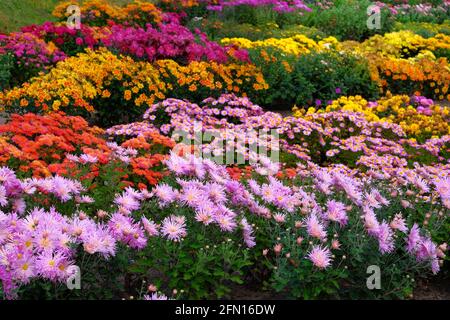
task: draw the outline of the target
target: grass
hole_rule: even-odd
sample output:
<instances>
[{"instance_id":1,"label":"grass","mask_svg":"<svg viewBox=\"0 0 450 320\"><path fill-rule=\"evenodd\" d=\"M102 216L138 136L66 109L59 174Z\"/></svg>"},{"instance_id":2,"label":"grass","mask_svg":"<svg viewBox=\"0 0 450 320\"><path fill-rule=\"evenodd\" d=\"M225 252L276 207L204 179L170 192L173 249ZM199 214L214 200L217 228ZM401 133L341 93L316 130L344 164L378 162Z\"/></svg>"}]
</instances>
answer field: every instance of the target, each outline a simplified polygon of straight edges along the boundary
<instances>
[{"instance_id":1,"label":"grass","mask_svg":"<svg viewBox=\"0 0 450 320\"><path fill-rule=\"evenodd\" d=\"M64 1L58 0L0 0L0 33L7 33L20 30L20 27L32 24L39 24L45 21L53 21L54 19L51 14L56 4ZM122 4L133 1L127 0L113 0L109 2L117 4Z\"/></svg>"},{"instance_id":2,"label":"grass","mask_svg":"<svg viewBox=\"0 0 450 320\"><path fill-rule=\"evenodd\" d=\"M53 20L51 14L54 7L60 0L0 0L0 33L6 33L19 30L21 26L23 26L35 23L41 23L47 20Z\"/></svg>"}]
</instances>

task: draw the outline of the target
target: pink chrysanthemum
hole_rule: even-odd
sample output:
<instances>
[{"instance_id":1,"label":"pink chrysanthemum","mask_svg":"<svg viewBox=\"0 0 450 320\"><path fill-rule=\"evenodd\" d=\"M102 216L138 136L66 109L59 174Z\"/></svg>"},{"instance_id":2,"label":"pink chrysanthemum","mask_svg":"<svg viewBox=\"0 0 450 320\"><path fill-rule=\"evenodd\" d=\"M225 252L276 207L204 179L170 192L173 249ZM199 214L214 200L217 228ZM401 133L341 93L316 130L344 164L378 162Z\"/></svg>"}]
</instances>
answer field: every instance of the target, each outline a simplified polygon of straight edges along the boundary
<instances>
[{"instance_id":1,"label":"pink chrysanthemum","mask_svg":"<svg viewBox=\"0 0 450 320\"><path fill-rule=\"evenodd\" d=\"M392 229L402 231L400 232L406 233L408 229L406 225L405 219L404 219L400 213L395 215L393 220L389 224Z\"/></svg>"},{"instance_id":2,"label":"pink chrysanthemum","mask_svg":"<svg viewBox=\"0 0 450 320\"><path fill-rule=\"evenodd\" d=\"M320 222L316 214L312 213L308 217L305 222L308 234L313 237L315 238L322 239L326 237L326 234L324 226Z\"/></svg>"},{"instance_id":3,"label":"pink chrysanthemum","mask_svg":"<svg viewBox=\"0 0 450 320\"><path fill-rule=\"evenodd\" d=\"M177 241L181 241L179 240L187 235L184 219L180 219L180 217L177 217L172 215L172 216L167 217L163 220L161 229L161 233L165 236L170 240Z\"/></svg>"},{"instance_id":4,"label":"pink chrysanthemum","mask_svg":"<svg viewBox=\"0 0 450 320\"><path fill-rule=\"evenodd\" d=\"M150 220L145 217L144 216L141 220L142 224L143 224L144 228L149 236L158 236L159 234L159 226L154 222Z\"/></svg>"},{"instance_id":5,"label":"pink chrysanthemum","mask_svg":"<svg viewBox=\"0 0 450 320\"><path fill-rule=\"evenodd\" d=\"M346 211L346 207L343 203L333 200L329 200L327 203L327 208L326 217L327 219L338 223L343 226L347 224L348 220L347 214Z\"/></svg>"},{"instance_id":6,"label":"pink chrysanthemum","mask_svg":"<svg viewBox=\"0 0 450 320\"><path fill-rule=\"evenodd\" d=\"M315 266L321 269L325 269L331 265L331 251L327 248L326 247L314 246L307 256L309 260L311 260Z\"/></svg>"},{"instance_id":7,"label":"pink chrysanthemum","mask_svg":"<svg viewBox=\"0 0 450 320\"><path fill-rule=\"evenodd\" d=\"M392 252L394 249L394 245L392 229L389 226L387 222L384 221L380 224L377 236L378 237L379 245L379 249L381 254Z\"/></svg>"}]
</instances>

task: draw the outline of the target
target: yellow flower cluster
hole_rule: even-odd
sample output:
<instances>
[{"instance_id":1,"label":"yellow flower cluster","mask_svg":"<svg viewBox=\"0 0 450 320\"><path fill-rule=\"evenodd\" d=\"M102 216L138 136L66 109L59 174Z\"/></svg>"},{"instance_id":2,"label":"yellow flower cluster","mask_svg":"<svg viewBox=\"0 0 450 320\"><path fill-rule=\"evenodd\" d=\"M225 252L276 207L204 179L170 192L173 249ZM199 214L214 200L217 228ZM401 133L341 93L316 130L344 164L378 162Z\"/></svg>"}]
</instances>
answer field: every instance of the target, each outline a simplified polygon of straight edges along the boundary
<instances>
[{"instance_id":1,"label":"yellow flower cluster","mask_svg":"<svg viewBox=\"0 0 450 320\"><path fill-rule=\"evenodd\" d=\"M385 57L396 58L405 58L430 57L434 58L433 52L439 49L450 49L450 36L442 34L438 34L430 38L424 38L410 31L401 31L384 34L386 35L376 35L370 38L361 44L361 51L367 54L376 53Z\"/></svg>"},{"instance_id":2,"label":"yellow flower cluster","mask_svg":"<svg viewBox=\"0 0 450 320\"><path fill-rule=\"evenodd\" d=\"M401 31L380 35L376 35L361 43L347 41L337 45L338 49L361 55L367 58L371 72L372 79L378 82L385 92L399 88L408 87L417 94L421 94L441 100L446 99L450 99L449 89L450 85L450 68L447 58L436 58L435 53L439 50L450 50L450 36L442 34L438 34L430 38L424 38L410 31Z\"/></svg>"},{"instance_id":3,"label":"yellow flower cluster","mask_svg":"<svg viewBox=\"0 0 450 320\"><path fill-rule=\"evenodd\" d=\"M253 41L243 38L225 38L220 41L225 45L235 45L244 49L261 48L261 55L268 64L277 60L267 49L276 49L286 54L295 55L309 54L329 49L339 51L343 51L363 57L368 60L372 79L378 83L383 92L390 90L401 92L398 88L409 88L417 94L422 94L439 100L450 99L449 89L450 85L450 70L447 58L436 58L435 53L439 51L450 50L450 36L443 34L438 34L430 38L425 38L410 31L401 31L380 35L376 35L361 43L350 41L338 42L336 38L331 37L325 38L317 42L301 34L286 38L270 38L265 40ZM286 71L290 72L290 66L285 62Z\"/></svg>"},{"instance_id":4,"label":"yellow flower cluster","mask_svg":"<svg viewBox=\"0 0 450 320\"><path fill-rule=\"evenodd\" d=\"M199 6L200 2L197 0L161 0L161 2L165 4L170 5L177 7L188 8L192 7Z\"/></svg>"},{"instance_id":5,"label":"yellow flower cluster","mask_svg":"<svg viewBox=\"0 0 450 320\"><path fill-rule=\"evenodd\" d=\"M202 62L194 61L183 67L172 60L159 60L154 63L165 80L169 89L172 90L172 83L189 88L189 91L196 91L200 86L212 90L221 90L225 89L230 92L239 93L246 96L246 92L242 91L240 87L250 85L250 90L256 90L256 91L268 89L268 84L266 83L262 74L254 65L249 64L245 65L237 64L221 64L213 62ZM171 81L166 80L171 78Z\"/></svg>"},{"instance_id":6,"label":"yellow flower cluster","mask_svg":"<svg viewBox=\"0 0 450 320\"><path fill-rule=\"evenodd\" d=\"M221 43L225 45L235 45L241 48L249 49L254 48L260 48L264 49L271 48L279 50L287 54L300 55L330 49L338 43L337 39L333 37L327 37L317 42L301 34L300 34L287 38L271 38L264 40L252 41L245 38L225 38L221 40Z\"/></svg>"},{"instance_id":7,"label":"yellow flower cluster","mask_svg":"<svg viewBox=\"0 0 450 320\"><path fill-rule=\"evenodd\" d=\"M122 99L122 104L130 100L133 106L149 105L157 101L170 97L175 90L190 92L194 92L201 89L218 90L226 89L246 96L246 90L261 90L269 88L260 71L252 64L243 65L233 64L221 65L214 62L193 62L186 66L181 66L171 60L159 60L153 65L147 62L136 62L129 57L117 56L103 48L97 51L90 50L75 57L71 57L60 63L47 74L34 78L20 87L0 93L0 105L7 107L35 107L44 111L58 110L63 107L79 107L93 113L95 102L99 99Z\"/></svg>"},{"instance_id":8,"label":"yellow flower cluster","mask_svg":"<svg viewBox=\"0 0 450 320\"><path fill-rule=\"evenodd\" d=\"M107 19L111 19L119 21L126 21L130 20L132 21L147 20L147 22L157 22L161 21L162 12L153 4L149 2L136 0L123 7L114 5L105 0L92 0L84 1L81 3L77 0L73 0L61 3L54 8L53 15L61 20L67 16L67 8L71 5L79 5L82 15L89 15L88 20L102 18Z\"/></svg>"},{"instance_id":9,"label":"yellow flower cluster","mask_svg":"<svg viewBox=\"0 0 450 320\"><path fill-rule=\"evenodd\" d=\"M389 94L384 98L378 100L378 104L375 108L375 113L379 115L382 121L390 121L399 124L404 130L406 134L413 137L422 138L438 137L443 135L450 134L450 108L445 106L440 106L436 104L430 107L431 113L429 116L419 112L416 107L412 106L409 96L399 95L392 96Z\"/></svg>"},{"instance_id":10,"label":"yellow flower cluster","mask_svg":"<svg viewBox=\"0 0 450 320\"><path fill-rule=\"evenodd\" d=\"M446 20L442 23L438 23L418 22L414 22L402 23L398 22L394 25L396 30L409 30L430 35L435 35L439 33L450 34L450 20Z\"/></svg>"},{"instance_id":11,"label":"yellow flower cluster","mask_svg":"<svg viewBox=\"0 0 450 320\"><path fill-rule=\"evenodd\" d=\"M342 97L334 101L324 109L316 109L311 107L307 110L296 107L293 110L295 117L307 118L309 114L316 113L321 113L341 110L362 113L368 121L379 121L399 124L409 137L424 139L432 137L438 137L443 135L450 134L450 107L435 105L430 106L431 114L427 115L419 112L412 104L410 97L403 95L394 95L388 94L387 96L379 100L375 104L371 104L360 96Z\"/></svg>"}]
</instances>

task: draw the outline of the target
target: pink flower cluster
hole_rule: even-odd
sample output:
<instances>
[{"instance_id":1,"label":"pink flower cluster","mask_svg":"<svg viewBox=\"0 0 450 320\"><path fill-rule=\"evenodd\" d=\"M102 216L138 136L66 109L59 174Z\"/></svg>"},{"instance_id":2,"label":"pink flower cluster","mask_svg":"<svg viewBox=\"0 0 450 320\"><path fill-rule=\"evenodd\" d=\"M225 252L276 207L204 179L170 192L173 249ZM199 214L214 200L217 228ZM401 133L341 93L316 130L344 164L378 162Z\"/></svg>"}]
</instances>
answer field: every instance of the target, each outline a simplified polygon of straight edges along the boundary
<instances>
[{"instance_id":1,"label":"pink flower cluster","mask_svg":"<svg viewBox=\"0 0 450 320\"><path fill-rule=\"evenodd\" d=\"M95 35L94 29L88 26L82 24L80 29L73 29L68 27L64 24L60 25L50 22L46 22L40 25L32 25L21 28L23 32L30 33L47 42L47 43L52 42L61 50L65 52L65 54L70 55L83 51L84 48L93 48L97 45L99 41Z\"/></svg>"},{"instance_id":2,"label":"pink flower cluster","mask_svg":"<svg viewBox=\"0 0 450 320\"><path fill-rule=\"evenodd\" d=\"M181 63L185 63L202 60L213 61L220 63L225 63L229 58L228 52L229 48L223 47L216 43L209 40L206 35L197 29L195 35L187 28L176 22L172 22L167 24L161 24L157 27L148 24L146 28L136 28L117 25L112 26L110 35L102 40L106 46L123 54L127 54L139 59L144 59L150 61L161 59L174 59ZM243 61L249 61L247 50L236 49L234 53L234 57Z\"/></svg>"},{"instance_id":3,"label":"pink flower cluster","mask_svg":"<svg viewBox=\"0 0 450 320\"><path fill-rule=\"evenodd\" d=\"M66 58L65 53L55 48L51 48L46 42L31 33L18 32L7 35L0 35L0 54L12 53L17 60L17 65L30 68L33 67L42 70L51 65Z\"/></svg>"},{"instance_id":4,"label":"pink flower cluster","mask_svg":"<svg viewBox=\"0 0 450 320\"><path fill-rule=\"evenodd\" d=\"M90 197L81 195L84 190L81 184L76 181L57 176L44 179L31 179L19 180L13 171L4 167L0 169L0 204L1 208L8 211L0 211L0 279L2 283L3 289L8 297L14 297L14 289L22 284L27 284L32 278L38 278L54 281L64 281L69 275L75 263L76 247L81 246L87 254L98 254L105 259L115 255L117 242L123 243L132 248L139 249L146 245L146 239L141 224L119 212L113 214L107 223L97 223L80 210L72 217L63 216L52 207L48 210L41 208L35 207L25 215L27 208L27 199L31 196L48 197L52 195L62 202L73 200L77 203L89 203L93 201ZM128 188L125 192L128 197L134 196L142 198L146 195ZM130 202L118 202L121 206L130 209Z\"/></svg>"},{"instance_id":5,"label":"pink flower cluster","mask_svg":"<svg viewBox=\"0 0 450 320\"><path fill-rule=\"evenodd\" d=\"M231 150L235 150L247 160L254 156L247 146L248 141L254 141L271 150L279 144L282 151L290 153L305 161L312 161L320 164L324 162L341 163L341 157L346 157L346 163L350 163L349 156L354 160L354 166L374 171L405 169L410 166L412 154L427 153L436 160L435 165L440 166L445 162L445 150L449 147L450 135L428 140L422 143L408 139L401 126L393 123L368 121L364 115L356 112L340 111L310 114L307 119L292 117L283 117L278 113L266 112L246 98L239 98L232 95L223 95L217 99L208 98L199 105L178 99L168 99L151 106L144 114L144 122L140 122L117 126L106 130L111 135L141 136L148 131L158 130L165 135L175 132L188 132L193 138L201 130L214 137L210 143L202 143L203 152L212 153L218 157ZM254 134L261 130L267 132L275 130L279 137L265 141ZM228 139L224 144L225 132ZM420 103L428 103L423 98ZM246 145L238 141L247 141ZM200 122L202 128L197 128ZM229 149L223 150L224 145Z\"/></svg>"}]
</instances>

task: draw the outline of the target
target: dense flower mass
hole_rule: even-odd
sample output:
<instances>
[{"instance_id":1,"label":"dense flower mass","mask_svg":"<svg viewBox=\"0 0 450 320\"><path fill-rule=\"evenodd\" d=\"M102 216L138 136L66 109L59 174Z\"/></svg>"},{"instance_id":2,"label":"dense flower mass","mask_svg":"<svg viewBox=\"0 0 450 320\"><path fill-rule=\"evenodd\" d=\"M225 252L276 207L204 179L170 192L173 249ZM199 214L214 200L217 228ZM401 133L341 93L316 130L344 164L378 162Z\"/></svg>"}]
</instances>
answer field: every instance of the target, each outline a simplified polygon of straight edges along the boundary
<instances>
[{"instance_id":1,"label":"dense flower mass","mask_svg":"<svg viewBox=\"0 0 450 320\"><path fill-rule=\"evenodd\" d=\"M80 7L81 17L84 23L95 26L102 26L111 21L128 24L131 24L143 26L148 23L159 23L162 19L162 13L156 6L149 2L145 1L134 1L122 7L116 5L112 5L110 2L103 0L90 0L81 2L76 0L61 3L54 8L53 15L56 17L65 21L67 16L71 14L67 12L67 8L71 5L77 5Z\"/></svg>"},{"instance_id":2,"label":"dense flower mass","mask_svg":"<svg viewBox=\"0 0 450 320\"><path fill-rule=\"evenodd\" d=\"M450 111L449 107L439 105L432 100L421 96L416 96L410 97L403 95L389 95L377 101L368 101L359 96L353 97L343 97L334 101L323 110L316 110L320 113L340 110L356 112L364 114L365 118L370 121L377 121L394 123L399 124L407 135L415 139L423 140L425 138L438 138L450 134L450 129L449 125L450 119ZM314 107L307 110L296 108L294 110L294 116L302 117L305 112L310 113L315 112Z\"/></svg>"},{"instance_id":3,"label":"dense flower mass","mask_svg":"<svg viewBox=\"0 0 450 320\"><path fill-rule=\"evenodd\" d=\"M280 39L272 38L257 41L253 41L243 38L225 38L220 41L224 44L233 44L243 48L271 48L279 50L287 54L297 55L310 53L313 51L318 51L330 49L333 45L337 43L337 39L333 37L328 37L317 42L303 35L299 34L289 38L284 38Z\"/></svg>"},{"instance_id":4,"label":"dense flower mass","mask_svg":"<svg viewBox=\"0 0 450 320\"><path fill-rule=\"evenodd\" d=\"M0 37L0 44L1 42L0 54L12 53L17 58L17 62L19 65L32 66L44 70L46 66L52 65L59 61L64 59L65 55L54 46L48 44L44 41L31 33L23 32L25 33L20 32L16 33L13 33L7 36L2 34Z\"/></svg>"},{"instance_id":5,"label":"dense flower mass","mask_svg":"<svg viewBox=\"0 0 450 320\"><path fill-rule=\"evenodd\" d=\"M223 89L235 92L244 92L248 89L255 90L263 90L267 85L257 68L252 65L229 64L223 65L213 62L193 62L184 67L171 60L159 60L154 64L143 62L137 62L127 57L118 57L104 49L99 51L89 51L67 59L51 70L48 74L34 78L31 82L7 92L0 94L0 99L4 105L15 108L25 108L33 106L45 112L71 108L82 108L92 113L96 108L97 101L113 101L124 106L128 104L132 108L153 104L156 100L163 100L166 96L184 92L194 93L198 91L214 93ZM114 88L117 83L121 85L119 92Z\"/></svg>"},{"instance_id":6,"label":"dense flower mass","mask_svg":"<svg viewBox=\"0 0 450 320\"><path fill-rule=\"evenodd\" d=\"M449 1L426 3L386 1L374 3L380 8L381 26L373 29L366 25L368 0L311 1L195 0L127 1L122 5L106 0L71 1L57 4L51 20L14 28L14 32L0 35L0 271L0 299L138 299L145 300L235 298L241 289L265 291L273 297L302 299L339 298L412 298L421 282L439 273L447 276L450 217L450 70ZM383 272L383 287L378 290L367 290L367 266L378 266ZM82 272L81 290L71 290L69 282Z\"/></svg>"},{"instance_id":7,"label":"dense flower mass","mask_svg":"<svg viewBox=\"0 0 450 320\"><path fill-rule=\"evenodd\" d=\"M117 161L128 166L129 174L123 171L122 178L128 185L138 183L153 185L164 175L154 169L160 166L167 152L176 145L172 140L160 135L155 131L147 133L139 138L124 140L120 145L114 142L109 142L102 136L104 131L97 127L90 127L83 118L67 116L61 111L44 116L40 116L30 113L23 116L13 115L11 121L0 126L1 137L0 142L1 153L0 164L16 166L22 175L37 177L48 177L54 174L62 174L83 179L91 179L99 176L102 171L102 167L112 161ZM89 171L79 170L76 164L82 164L89 167ZM129 175L135 179L134 183L128 180Z\"/></svg>"},{"instance_id":8,"label":"dense flower mass","mask_svg":"<svg viewBox=\"0 0 450 320\"><path fill-rule=\"evenodd\" d=\"M120 53L130 55L138 59L153 61L160 59L173 59L185 63L192 61L204 60L225 63L229 58L229 52L231 48L225 48L207 39L206 35L197 30L196 34L191 33L189 29L177 23L160 24L159 30L148 25L146 29L140 28L125 27L120 25L116 25L111 28L111 34L102 41L107 47L117 49ZM233 50L233 56L244 61L248 61L247 53L243 50ZM202 43L197 43L196 38L199 38Z\"/></svg>"}]
</instances>

